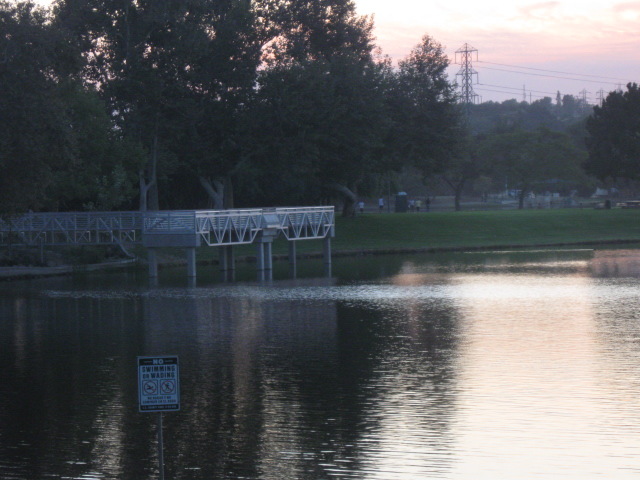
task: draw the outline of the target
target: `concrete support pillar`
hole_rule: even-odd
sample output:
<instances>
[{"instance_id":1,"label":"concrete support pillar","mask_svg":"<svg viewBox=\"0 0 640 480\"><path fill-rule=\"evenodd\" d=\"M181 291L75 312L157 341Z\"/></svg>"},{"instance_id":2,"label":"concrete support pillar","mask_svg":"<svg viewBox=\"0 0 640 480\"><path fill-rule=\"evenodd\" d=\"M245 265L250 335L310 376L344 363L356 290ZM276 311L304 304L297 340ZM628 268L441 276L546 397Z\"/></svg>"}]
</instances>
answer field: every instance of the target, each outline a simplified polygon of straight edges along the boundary
<instances>
[{"instance_id":1,"label":"concrete support pillar","mask_svg":"<svg viewBox=\"0 0 640 480\"><path fill-rule=\"evenodd\" d=\"M323 240L323 263L326 265L331 265L332 261L331 256L332 255L331 250L331 238L330 236L326 236Z\"/></svg>"},{"instance_id":2,"label":"concrete support pillar","mask_svg":"<svg viewBox=\"0 0 640 480\"><path fill-rule=\"evenodd\" d=\"M257 277L259 281L268 280L273 280L273 269L272 246L271 238L266 241L261 241L257 242Z\"/></svg>"},{"instance_id":3,"label":"concrete support pillar","mask_svg":"<svg viewBox=\"0 0 640 480\"><path fill-rule=\"evenodd\" d=\"M223 247L219 247L219 268L221 272L226 272L228 269L228 259L226 251L227 246L221 246Z\"/></svg>"},{"instance_id":4,"label":"concrete support pillar","mask_svg":"<svg viewBox=\"0 0 640 480\"><path fill-rule=\"evenodd\" d=\"M264 243L260 241L256 243L256 258L257 280L260 281L265 280L265 274Z\"/></svg>"},{"instance_id":5,"label":"concrete support pillar","mask_svg":"<svg viewBox=\"0 0 640 480\"><path fill-rule=\"evenodd\" d=\"M235 276L235 259L234 255L233 246L229 245L230 246L223 246L219 248L219 261L220 271L222 275L222 281L233 281Z\"/></svg>"},{"instance_id":6,"label":"concrete support pillar","mask_svg":"<svg viewBox=\"0 0 640 480\"><path fill-rule=\"evenodd\" d=\"M148 261L149 273L149 277L153 279L157 279L158 275L158 269L157 250L154 248L148 248L147 251Z\"/></svg>"},{"instance_id":7,"label":"concrete support pillar","mask_svg":"<svg viewBox=\"0 0 640 480\"><path fill-rule=\"evenodd\" d=\"M331 238L328 234L323 240L323 259L325 275L329 277L332 275L332 270L331 247Z\"/></svg>"},{"instance_id":8,"label":"concrete support pillar","mask_svg":"<svg viewBox=\"0 0 640 480\"><path fill-rule=\"evenodd\" d=\"M196 250L193 246L192 248L186 248L187 271L187 276L190 278L196 278Z\"/></svg>"},{"instance_id":9,"label":"concrete support pillar","mask_svg":"<svg viewBox=\"0 0 640 480\"><path fill-rule=\"evenodd\" d=\"M288 255L290 271L291 278L297 278L297 245L295 241L288 241L288 251L289 249Z\"/></svg>"},{"instance_id":10,"label":"concrete support pillar","mask_svg":"<svg viewBox=\"0 0 640 480\"><path fill-rule=\"evenodd\" d=\"M273 265L272 246L272 242L265 242L264 246L265 250L265 272L267 280L273 280Z\"/></svg>"}]
</instances>

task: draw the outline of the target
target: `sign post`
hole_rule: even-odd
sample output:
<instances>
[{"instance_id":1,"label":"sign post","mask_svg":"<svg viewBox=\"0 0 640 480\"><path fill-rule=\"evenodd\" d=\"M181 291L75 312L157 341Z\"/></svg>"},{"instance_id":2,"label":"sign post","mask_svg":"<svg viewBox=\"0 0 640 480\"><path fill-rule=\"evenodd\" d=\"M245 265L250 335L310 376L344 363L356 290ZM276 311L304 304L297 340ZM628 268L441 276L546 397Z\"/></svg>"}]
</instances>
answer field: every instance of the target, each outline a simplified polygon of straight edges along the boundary
<instances>
[{"instance_id":1,"label":"sign post","mask_svg":"<svg viewBox=\"0 0 640 480\"><path fill-rule=\"evenodd\" d=\"M138 378L139 412L158 412L158 426L157 430L158 446L159 476L160 480L164 480L164 465L162 423L162 413L166 411L180 411L180 390L179 361L177 356L166 355L154 357L138 357Z\"/></svg>"}]
</instances>

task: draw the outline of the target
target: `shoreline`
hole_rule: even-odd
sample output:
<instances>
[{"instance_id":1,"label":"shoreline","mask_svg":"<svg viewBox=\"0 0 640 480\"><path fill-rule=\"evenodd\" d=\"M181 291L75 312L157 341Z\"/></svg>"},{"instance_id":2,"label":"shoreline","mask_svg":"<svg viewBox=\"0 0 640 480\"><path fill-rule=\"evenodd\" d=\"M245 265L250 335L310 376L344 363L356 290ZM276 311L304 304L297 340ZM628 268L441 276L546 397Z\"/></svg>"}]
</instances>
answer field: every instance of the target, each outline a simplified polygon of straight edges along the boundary
<instances>
[{"instance_id":1,"label":"shoreline","mask_svg":"<svg viewBox=\"0 0 640 480\"><path fill-rule=\"evenodd\" d=\"M399 248L359 249L341 250L332 252L332 257L336 258L404 254L428 254L474 252L489 252L494 250L540 248L567 247L592 247L612 245L627 245L640 243L640 239L636 240L613 240L549 243L525 244L501 244L478 246ZM146 265L146 261L141 259L127 259L96 264L76 265L64 265L48 267L22 266L0 267L0 282L7 281L14 281L48 277L72 275L78 273L113 270L131 267L137 265ZM185 265L186 261L173 259L159 262L159 268L167 268ZM322 258L322 252L298 253L298 259L309 259ZM257 257L250 255L237 257L236 262L255 263ZM288 261L288 254L273 254L273 261ZM197 265L213 265L219 263L215 260L207 261L197 261Z\"/></svg>"}]
</instances>

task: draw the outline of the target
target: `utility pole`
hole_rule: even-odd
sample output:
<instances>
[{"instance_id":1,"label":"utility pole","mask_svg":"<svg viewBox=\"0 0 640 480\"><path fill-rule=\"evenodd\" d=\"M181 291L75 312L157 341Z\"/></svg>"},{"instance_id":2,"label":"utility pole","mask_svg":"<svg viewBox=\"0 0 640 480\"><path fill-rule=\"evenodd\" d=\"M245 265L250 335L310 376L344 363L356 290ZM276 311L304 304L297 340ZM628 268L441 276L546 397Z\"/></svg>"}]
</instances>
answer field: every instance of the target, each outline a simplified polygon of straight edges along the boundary
<instances>
[{"instance_id":1,"label":"utility pole","mask_svg":"<svg viewBox=\"0 0 640 480\"><path fill-rule=\"evenodd\" d=\"M474 55L477 62L478 54L478 50L465 43L461 48L456 51L455 63L461 65L460 71L455 75L462 78L460 83L461 91L460 101L464 104L468 117L469 111L469 106L476 103L479 96L473 91L473 77L478 75L474 69L472 64Z\"/></svg>"},{"instance_id":2,"label":"utility pole","mask_svg":"<svg viewBox=\"0 0 640 480\"><path fill-rule=\"evenodd\" d=\"M599 106L602 106L604 102L604 90L601 88L597 93L597 99Z\"/></svg>"}]
</instances>

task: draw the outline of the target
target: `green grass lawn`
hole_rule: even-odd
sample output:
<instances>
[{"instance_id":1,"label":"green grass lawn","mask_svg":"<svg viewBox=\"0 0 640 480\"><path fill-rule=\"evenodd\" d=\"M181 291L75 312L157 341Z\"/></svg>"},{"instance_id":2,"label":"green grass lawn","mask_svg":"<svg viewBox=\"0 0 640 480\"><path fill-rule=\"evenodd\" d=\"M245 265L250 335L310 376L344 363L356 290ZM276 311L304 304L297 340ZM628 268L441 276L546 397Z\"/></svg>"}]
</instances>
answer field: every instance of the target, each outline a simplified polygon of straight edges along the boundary
<instances>
[{"instance_id":1,"label":"green grass lawn","mask_svg":"<svg viewBox=\"0 0 640 480\"><path fill-rule=\"evenodd\" d=\"M553 209L549 210L525 210L491 211L366 215L352 219L336 218L336 237L333 243L335 250L418 248L488 247L500 245L531 245L588 242L605 242L615 240L640 240L640 210Z\"/></svg>"},{"instance_id":2,"label":"green grass lawn","mask_svg":"<svg viewBox=\"0 0 640 480\"><path fill-rule=\"evenodd\" d=\"M422 249L488 248L498 246L526 246L577 243L588 243L620 241L640 241L640 210L599 210L589 209L522 210L418 213L396 214L366 214L351 218L336 217L336 234L332 242L332 252L391 251ZM320 240L298 241L298 253L320 253L323 247ZM198 254L201 260L217 259L217 249L200 248ZM281 255L287 253L287 242L283 238L274 241L273 252ZM255 255L255 245L244 245L236 248L236 256Z\"/></svg>"}]
</instances>

